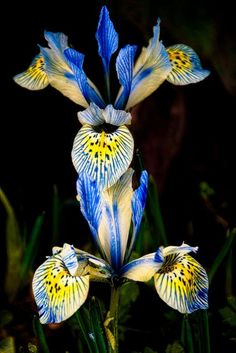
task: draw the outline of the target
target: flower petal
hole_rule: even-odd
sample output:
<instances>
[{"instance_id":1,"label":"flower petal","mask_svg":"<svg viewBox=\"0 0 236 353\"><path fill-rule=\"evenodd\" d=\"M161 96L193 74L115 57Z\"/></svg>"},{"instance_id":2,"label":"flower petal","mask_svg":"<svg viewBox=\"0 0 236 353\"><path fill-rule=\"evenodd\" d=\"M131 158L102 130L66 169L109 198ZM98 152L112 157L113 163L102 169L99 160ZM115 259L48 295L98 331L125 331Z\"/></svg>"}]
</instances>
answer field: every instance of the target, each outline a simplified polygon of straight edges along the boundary
<instances>
[{"instance_id":1,"label":"flower petal","mask_svg":"<svg viewBox=\"0 0 236 353\"><path fill-rule=\"evenodd\" d=\"M201 65L200 60L198 56L193 49L187 46L182 44L178 44L167 48L168 56L169 54L169 59L171 63L172 69L167 78L170 83L177 85L184 85L198 82L206 78L211 72L203 69Z\"/></svg>"},{"instance_id":2,"label":"flower petal","mask_svg":"<svg viewBox=\"0 0 236 353\"><path fill-rule=\"evenodd\" d=\"M167 77L171 70L171 66L167 52L164 46L159 40L160 25L160 21L158 19L157 25L153 29L154 35L150 40L147 48L143 48L141 53L136 62L134 68L133 77L130 96L126 105L126 109L130 108L144 99L156 90Z\"/></svg>"},{"instance_id":3,"label":"flower petal","mask_svg":"<svg viewBox=\"0 0 236 353\"><path fill-rule=\"evenodd\" d=\"M79 175L76 186L77 186L77 191L78 195L77 197L80 203L81 211L88 223L93 236L95 242L98 248L103 255L103 251L98 237L98 229L100 222L102 213L101 208L101 199L99 190L96 181L91 179L88 174L84 172Z\"/></svg>"},{"instance_id":4,"label":"flower petal","mask_svg":"<svg viewBox=\"0 0 236 353\"><path fill-rule=\"evenodd\" d=\"M121 270L121 276L132 280L137 281L145 282L150 280L161 267L162 265L162 260L157 261L155 257L156 253L153 253L146 255L130 262L123 266Z\"/></svg>"},{"instance_id":5,"label":"flower petal","mask_svg":"<svg viewBox=\"0 0 236 353\"><path fill-rule=\"evenodd\" d=\"M96 38L98 43L98 52L102 60L105 72L107 74L109 70L109 66L111 57L113 53L117 50L118 46L118 35L114 28L114 26L111 20L110 21L109 13L106 7L107 6L103 6L100 13L99 21L97 30L96 34Z\"/></svg>"},{"instance_id":6,"label":"flower petal","mask_svg":"<svg viewBox=\"0 0 236 353\"><path fill-rule=\"evenodd\" d=\"M45 71L45 65L43 56L39 53L33 60L27 70L13 77L14 81L21 86L30 90L39 90L43 89L48 86L49 83L47 75Z\"/></svg>"},{"instance_id":7,"label":"flower petal","mask_svg":"<svg viewBox=\"0 0 236 353\"><path fill-rule=\"evenodd\" d=\"M119 180L112 186L108 189L103 191L101 196L102 198L102 214L101 221L98 232L100 242L109 262L115 270L118 270L123 262L127 246L129 231L131 220L131 201L133 193L132 184L132 176L134 171L130 168L127 172L123 174Z\"/></svg>"},{"instance_id":8,"label":"flower petal","mask_svg":"<svg viewBox=\"0 0 236 353\"><path fill-rule=\"evenodd\" d=\"M89 288L89 275L78 277L72 276L65 265L61 256L58 254L47 259L35 272L33 280L33 291L38 308L40 318L40 322L44 324L49 323L57 323L65 320L74 314L85 301L87 297Z\"/></svg>"},{"instance_id":9,"label":"flower petal","mask_svg":"<svg viewBox=\"0 0 236 353\"><path fill-rule=\"evenodd\" d=\"M132 118L130 113L123 111L125 110L120 110L114 109L112 105L107 105L105 109L104 111L103 109L103 116L106 123L117 126L125 125L129 125L131 124L131 120Z\"/></svg>"},{"instance_id":10,"label":"flower petal","mask_svg":"<svg viewBox=\"0 0 236 353\"><path fill-rule=\"evenodd\" d=\"M169 255L176 254L186 254L190 252L192 252L196 253L198 251L198 247L192 247L187 244L183 242L181 246L170 246L163 248L163 254L165 257Z\"/></svg>"},{"instance_id":11,"label":"flower petal","mask_svg":"<svg viewBox=\"0 0 236 353\"><path fill-rule=\"evenodd\" d=\"M116 126L126 125L131 124L131 114L126 112L122 110L118 110L114 109L112 105L107 105L105 109L101 109L94 103L90 103L90 106L85 110L81 112L78 112L78 116L79 120L82 125L87 124L89 124L95 126L100 125L104 123L110 124Z\"/></svg>"},{"instance_id":12,"label":"flower petal","mask_svg":"<svg viewBox=\"0 0 236 353\"><path fill-rule=\"evenodd\" d=\"M120 109L124 108L128 98L130 94L132 81L133 77L133 71L134 59L137 48L137 46L135 46L127 45L127 46L121 49L117 57L116 62L116 68L117 74L119 81L122 86L120 90L116 99L115 106L115 108L119 108Z\"/></svg>"},{"instance_id":13,"label":"flower petal","mask_svg":"<svg viewBox=\"0 0 236 353\"><path fill-rule=\"evenodd\" d=\"M87 173L92 179L96 181L101 189L107 188L114 184L127 169L132 161L134 145L132 136L126 126L121 126L111 133L107 133L104 131L98 132L91 126L86 124L82 126L75 138L72 151L72 160L76 170L79 174L83 172Z\"/></svg>"},{"instance_id":14,"label":"flower petal","mask_svg":"<svg viewBox=\"0 0 236 353\"><path fill-rule=\"evenodd\" d=\"M70 67L73 73L81 91L83 95L87 102L93 102L99 106L102 107L106 106L98 90L91 80L88 79L83 69L84 55L73 49L69 48L68 48L64 50L64 54L68 64Z\"/></svg>"},{"instance_id":15,"label":"flower petal","mask_svg":"<svg viewBox=\"0 0 236 353\"><path fill-rule=\"evenodd\" d=\"M87 124L95 126L100 125L104 123L103 110L99 108L96 104L92 102L88 108L82 111L78 112L78 118L80 122L82 125Z\"/></svg>"},{"instance_id":16,"label":"flower petal","mask_svg":"<svg viewBox=\"0 0 236 353\"><path fill-rule=\"evenodd\" d=\"M154 276L155 287L159 295L168 305L182 313L190 313L199 309L206 309L208 306L207 298L208 286L208 280L206 272L202 266L193 258L186 254L173 254L167 256L163 265Z\"/></svg>"},{"instance_id":17,"label":"flower petal","mask_svg":"<svg viewBox=\"0 0 236 353\"><path fill-rule=\"evenodd\" d=\"M129 249L127 252L127 258L129 257L137 238L138 230L139 230L143 214L146 201L148 184L148 175L147 171L143 171L141 175L140 182L140 186L134 192L132 199L132 216L133 228L132 237L130 243Z\"/></svg>"},{"instance_id":18,"label":"flower petal","mask_svg":"<svg viewBox=\"0 0 236 353\"><path fill-rule=\"evenodd\" d=\"M71 69L68 64L63 52L68 46L67 43L67 37L63 33L59 33L45 32L45 37L48 41L50 49L41 47L41 53L44 59L45 63L45 70L50 84L64 95L76 103L84 107L88 107L88 103L84 97L78 85L74 75Z\"/></svg>"}]
</instances>

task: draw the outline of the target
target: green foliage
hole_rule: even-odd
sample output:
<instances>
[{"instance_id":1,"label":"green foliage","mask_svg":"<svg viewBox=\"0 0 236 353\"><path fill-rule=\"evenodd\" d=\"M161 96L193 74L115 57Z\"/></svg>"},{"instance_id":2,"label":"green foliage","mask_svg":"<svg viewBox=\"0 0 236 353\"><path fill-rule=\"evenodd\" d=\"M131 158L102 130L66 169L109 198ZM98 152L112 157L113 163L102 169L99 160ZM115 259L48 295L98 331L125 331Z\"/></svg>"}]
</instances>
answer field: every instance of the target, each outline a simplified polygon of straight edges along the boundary
<instances>
[{"instance_id":1,"label":"green foliage","mask_svg":"<svg viewBox=\"0 0 236 353\"><path fill-rule=\"evenodd\" d=\"M140 294L139 288L137 283L133 282L128 282L123 285L122 286L120 290L120 299L119 314L119 318L118 323L119 321L119 338L123 341L125 341L126 325L127 321L131 316L130 312L133 304L135 303L138 298Z\"/></svg>"},{"instance_id":2,"label":"green foliage","mask_svg":"<svg viewBox=\"0 0 236 353\"><path fill-rule=\"evenodd\" d=\"M86 346L90 353L108 353L108 348L106 338L105 330L103 325L104 319L104 314L102 308L102 304L94 297L85 303L68 321L72 331L76 333L76 332L80 331L80 335L79 336L83 339L78 341L78 353L81 346L85 348L83 348L86 352Z\"/></svg>"},{"instance_id":3,"label":"green foliage","mask_svg":"<svg viewBox=\"0 0 236 353\"><path fill-rule=\"evenodd\" d=\"M219 312L222 318L223 328L223 335L236 344L236 297L229 297L227 300L227 305L219 310Z\"/></svg>"},{"instance_id":4,"label":"green foliage","mask_svg":"<svg viewBox=\"0 0 236 353\"><path fill-rule=\"evenodd\" d=\"M6 248L7 261L5 283L5 290L10 302L14 299L16 295L20 285L20 267L22 259L23 253L23 243L22 238L20 232L20 228L14 211L7 197L1 188L0 191L0 200L5 208L7 217L6 218L6 230L5 234Z\"/></svg>"}]
</instances>

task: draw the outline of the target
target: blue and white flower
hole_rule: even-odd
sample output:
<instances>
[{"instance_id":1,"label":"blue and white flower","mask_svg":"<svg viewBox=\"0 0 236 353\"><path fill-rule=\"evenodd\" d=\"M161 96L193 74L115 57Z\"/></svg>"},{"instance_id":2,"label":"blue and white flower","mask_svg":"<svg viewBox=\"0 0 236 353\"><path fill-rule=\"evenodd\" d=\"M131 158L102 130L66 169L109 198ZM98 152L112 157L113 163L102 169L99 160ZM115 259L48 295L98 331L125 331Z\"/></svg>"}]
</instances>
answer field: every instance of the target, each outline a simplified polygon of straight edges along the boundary
<instances>
[{"instance_id":1,"label":"blue and white flower","mask_svg":"<svg viewBox=\"0 0 236 353\"><path fill-rule=\"evenodd\" d=\"M127 119L120 118L120 115L127 116L119 110L127 111L151 94L166 80L175 85L184 85L200 81L209 75L209 71L203 69L198 56L190 47L180 44L166 48L160 40L160 19L153 28L153 36L150 40L148 46L143 48L139 56L135 61L137 47L133 45L127 45L119 50L116 60L116 71L120 86L116 99L111 102L110 86L111 82L110 71L111 56L118 50L119 38L110 17L107 9L104 5L101 10L96 35L98 46L98 53L102 60L106 85L106 91L103 95L87 76L83 68L84 58L83 54L69 47L67 35L60 33L45 32L45 38L48 42L48 48L40 47L40 52L26 71L15 76L14 80L23 87L33 90L43 89L49 84L86 110L79 113L79 119L83 126L76 137L72 153L74 165L78 173L88 172L91 177L99 181L101 189L106 189L113 185L127 169L132 161L133 153L133 139L126 125L130 123L131 116ZM108 140L113 143L114 149L112 153L107 146ZM109 119L105 118L109 114ZM116 145L112 142L116 141Z\"/></svg>"},{"instance_id":2,"label":"blue and white flower","mask_svg":"<svg viewBox=\"0 0 236 353\"><path fill-rule=\"evenodd\" d=\"M154 253L146 255L138 259L129 262L130 255L135 244L145 205L147 190L148 176L146 170L141 174L140 185L134 192L132 188L132 180L133 170L129 169L114 185L105 190L101 190L97 182L84 173L79 176L77 184L78 198L82 212L88 223L95 243L100 253L101 259L65 244L63 248L54 248L52 257L50 257L36 270L33 281L33 289L40 316L40 322L45 323L60 322L65 320L76 312L85 301L88 295L90 280L107 281L113 283L114 277L121 283L128 280L141 281L149 281L153 276L157 294L169 305L182 313L189 313L199 309L207 308L208 279L204 269L195 259L187 254L192 251L196 253L197 249L188 245L161 247ZM131 221L133 230L130 232Z\"/></svg>"}]
</instances>

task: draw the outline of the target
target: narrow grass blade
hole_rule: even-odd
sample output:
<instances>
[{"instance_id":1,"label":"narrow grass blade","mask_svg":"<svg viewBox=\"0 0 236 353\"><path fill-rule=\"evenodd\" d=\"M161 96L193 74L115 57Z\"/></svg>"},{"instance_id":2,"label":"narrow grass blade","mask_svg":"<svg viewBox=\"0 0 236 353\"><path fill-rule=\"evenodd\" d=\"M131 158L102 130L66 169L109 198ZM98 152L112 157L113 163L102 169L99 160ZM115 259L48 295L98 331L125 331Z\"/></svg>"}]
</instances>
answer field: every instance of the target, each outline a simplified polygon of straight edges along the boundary
<instances>
[{"instance_id":1,"label":"narrow grass blade","mask_svg":"<svg viewBox=\"0 0 236 353\"><path fill-rule=\"evenodd\" d=\"M92 331L93 332L95 341L98 348L98 352L101 353L108 353L108 350L106 341L106 337L104 329L102 315L101 308L98 301L94 296L90 302L89 314L90 312L90 323Z\"/></svg>"},{"instance_id":2,"label":"narrow grass blade","mask_svg":"<svg viewBox=\"0 0 236 353\"><path fill-rule=\"evenodd\" d=\"M184 315L183 318L181 330L181 342L184 347L185 351L189 353L194 353L194 349L193 338L191 327L189 321L189 317L188 315Z\"/></svg>"},{"instance_id":3,"label":"narrow grass blade","mask_svg":"<svg viewBox=\"0 0 236 353\"><path fill-rule=\"evenodd\" d=\"M33 322L33 327L35 334L35 335L38 339L41 350L39 350L43 353L50 353L50 351L47 342L43 327L41 323L39 322L38 318L34 317Z\"/></svg>"},{"instance_id":4,"label":"narrow grass blade","mask_svg":"<svg viewBox=\"0 0 236 353\"><path fill-rule=\"evenodd\" d=\"M20 275L21 287L25 282L26 280L30 270L32 269L33 262L36 256L39 242L39 238L41 233L41 231L45 216L45 213L43 213L37 217L33 227L31 235L28 244L25 249L23 258L22 263L20 267Z\"/></svg>"},{"instance_id":5,"label":"narrow grass blade","mask_svg":"<svg viewBox=\"0 0 236 353\"><path fill-rule=\"evenodd\" d=\"M5 281L5 291L10 301L12 301L15 297L19 288L20 280L19 271L22 259L23 249L23 244L20 232L20 228L14 211L8 199L2 189L0 187L0 200L5 208L7 217L6 218L6 245L7 265Z\"/></svg>"},{"instance_id":6,"label":"narrow grass blade","mask_svg":"<svg viewBox=\"0 0 236 353\"><path fill-rule=\"evenodd\" d=\"M211 267L208 273L209 281L209 283L211 283L217 271L221 265L226 256L229 252L231 248L233 242L235 238L236 231L235 227L230 233L228 230L226 240L224 244L216 258Z\"/></svg>"}]
</instances>

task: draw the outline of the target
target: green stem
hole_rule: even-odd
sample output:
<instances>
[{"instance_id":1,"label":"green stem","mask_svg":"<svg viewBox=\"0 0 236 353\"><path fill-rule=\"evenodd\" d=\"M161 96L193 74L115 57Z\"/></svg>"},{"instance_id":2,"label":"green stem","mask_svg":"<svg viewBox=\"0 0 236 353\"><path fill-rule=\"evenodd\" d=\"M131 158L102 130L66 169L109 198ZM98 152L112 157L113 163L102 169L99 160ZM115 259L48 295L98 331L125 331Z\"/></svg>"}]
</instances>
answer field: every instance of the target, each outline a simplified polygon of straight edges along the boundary
<instances>
[{"instance_id":1,"label":"green stem","mask_svg":"<svg viewBox=\"0 0 236 353\"><path fill-rule=\"evenodd\" d=\"M113 286L111 290L110 305L110 310L109 308L110 315L109 315L112 319L110 327L112 328L112 333L114 337L115 342L113 348L111 344L110 345L110 353L118 353L119 342L118 341L118 313L119 305L120 289L119 287L117 288Z\"/></svg>"}]
</instances>

